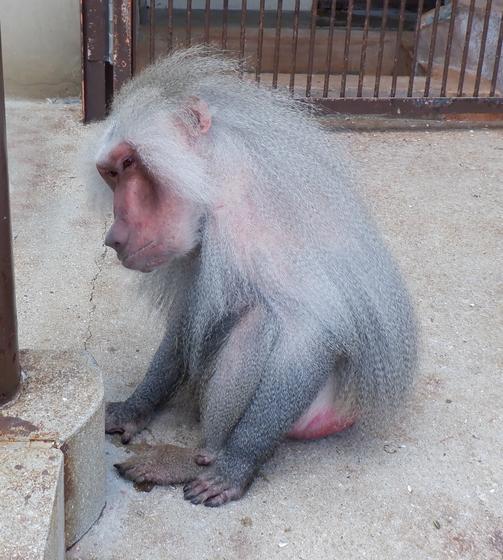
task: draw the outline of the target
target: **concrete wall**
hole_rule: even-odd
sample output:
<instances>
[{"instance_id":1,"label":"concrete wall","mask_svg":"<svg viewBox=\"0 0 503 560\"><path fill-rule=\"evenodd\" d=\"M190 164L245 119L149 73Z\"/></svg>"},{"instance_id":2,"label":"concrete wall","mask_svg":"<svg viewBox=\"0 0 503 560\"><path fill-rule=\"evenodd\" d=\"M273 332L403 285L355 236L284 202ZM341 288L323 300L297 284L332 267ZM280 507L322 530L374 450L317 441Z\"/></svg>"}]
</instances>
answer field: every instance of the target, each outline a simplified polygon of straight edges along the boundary
<instances>
[{"instance_id":1,"label":"concrete wall","mask_svg":"<svg viewBox=\"0 0 503 560\"><path fill-rule=\"evenodd\" d=\"M79 95L81 78L80 41L80 23L79 0L0 0L0 20L2 36L5 86L8 95L22 97L62 97Z\"/></svg>"}]
</instances>

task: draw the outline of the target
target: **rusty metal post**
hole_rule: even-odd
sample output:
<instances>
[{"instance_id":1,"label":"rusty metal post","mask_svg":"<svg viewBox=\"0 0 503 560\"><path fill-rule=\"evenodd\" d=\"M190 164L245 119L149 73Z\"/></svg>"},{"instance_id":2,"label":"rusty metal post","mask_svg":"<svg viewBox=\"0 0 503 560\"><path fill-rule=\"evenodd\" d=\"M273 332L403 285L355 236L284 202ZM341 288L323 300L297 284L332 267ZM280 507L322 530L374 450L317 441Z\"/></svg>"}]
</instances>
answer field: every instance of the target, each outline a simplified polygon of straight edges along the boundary
<instances>
[{"instance_id":1,"label":"rusty metal post","mask_svg":"<svg viewBox=\"0 0 503 560\"><path fill-rule=\"evenodd\" d=\"M4 404L15 396L19 388L21 377L18 352L17 327L15 301L13 261L12 252L12 239L10 217L6 137L3 74L0 36L0 405Z\"/></svg>"},{"instance_id":2,"label":"rusty metal post","mask_svg":"<svg viewBox=\"0 0 503 560\"><path fill-rule=\"evenodd\" d=\"M111 88L109 56L108 27L109 14L108 9L108 0L81 0L81 32L82 54L82 99L84 122L99 120L105 117L109 100L111 96Z\"/></svg>"},{"instance_id":3,"label":"rusty metal post","mask_svg":"<svg viewBox=\"0 0 503 560\"><path fill-rule=\"evenodd\" d=\"M133 69L134 37L133 31L134 27L133 0L113 0L113 85L113 91L115 95L120 90L121 86L131 78ZM150 7L155 6L155 2L151 2ZM154 21L151 17L150 24ZM150 31L152 34L152 27Z\"/></svg>"}]
</instances>

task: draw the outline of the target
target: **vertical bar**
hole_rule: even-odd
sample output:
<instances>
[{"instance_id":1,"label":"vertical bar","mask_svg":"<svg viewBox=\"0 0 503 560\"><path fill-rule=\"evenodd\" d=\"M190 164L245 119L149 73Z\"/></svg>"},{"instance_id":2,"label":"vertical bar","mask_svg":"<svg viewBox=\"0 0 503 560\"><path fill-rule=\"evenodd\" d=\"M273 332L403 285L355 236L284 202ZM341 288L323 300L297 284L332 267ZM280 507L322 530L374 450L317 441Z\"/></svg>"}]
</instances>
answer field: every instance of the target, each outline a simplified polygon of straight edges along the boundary
<instances>
[{"instance_id":1,"label":"vertical bar","mask_svg":"<svg viewBox=\"0 0 503 560\"><path fill-rule=\"evenodd\" d=\"M6 134L2 60L1 51L1 37L0 40L0 406L14 398L19 389L21 378L18 349L17 326L14 284L14 274L12 248L12 237L10 215L9 186L8 175Z\"/></svg>"},{"instance_id":2,"label":"vertical bar","mask_svg":"<svg viewBox=\"0 0 503 560\"><path fill-rule=\"evenodd\" d=\"M379 97L380 82L384 50L384 44L386 29L387 19L389 0L384 0L382 15L381 30L380 29L379 47L377 64L376 71L376 77L374 91L374 97ZM424 0L418 0L421 2Z\"/></svg>"},{"instance_id":3,"label":"vertical bar","mask_svg":"<svg viewBox=\"0 0 503 560\"><path fill-rule=\"evenodd\" d=\"M331 0L331 8L329 24L329 33L328 37L326 58L325 69L324 86L323 91L323 97L328 97L329 86L329 82L331 71L331 66L333 47L333 42L335 25L336 5L336 0Z\"/></svg>"},{"instance_id":4,"label":"vertical bar","mask_svg":"<svg viewBox=\"0 0 503 560\"><path fill-rule=\"evenodd\" d=\"M499 69L502 48L503 40L503 12L500 21L500 26L499 33L495 55L494 65L490 91L490 97L494 97L495 95L497 80Z\"/></svg>"},{"instance_id":5,"label":"vertical bar","mask_svg":"<svg viewBox=\"0 0 503 560\"><path fill-rule=\"evenodd\" d=\"M187 0L186 19L186 31L185 46L190 48L191 44L191 29L192 21L191 23L192 9L192 0Z\"/></svg>"},{"instance_id":6,"label":"vertical bar","mask_svg":"<svg viewBox=\"0 0 503 560\"><path fill-rule=\"evenodd\" d=\"M174 0L168 0L168 51L171 51L173 47L173 6Z\"/></svg>"},{"instance_id":7,"label":"vertical bar","mask_svg":"<svg viewBox=\"0 0 503 560\"><path fill-rule=\"evenodd\" d=\"M133 0L114 0L113 5L113 30L114 34L113 49L113 90L115 94L124 83L130 79L132 75L133 54L132 45L133 15Z\"/></svg>"},{"instance_id":8,"label":"vertical bar","mask_svg":"<svg viewBox=\"0 0 503 560\"><path fill-rule=\"evenodd\" d=\"M294 93L294 89L296 69L297 58L298 36L299 24L300 0L295 0L293 23L292 51L292 57L290 79L289 88L292 95Z\"/></svg>"},{"instance_id":9,"label":"vertical bar","mask_svg":"<svg viewBox=\"0 0 503 560\"><path fill-rule=\"evenodd\" d=\"M451 54L455 20L456 16L457 8L457 0L451 0L451 15L450 19L448 32L446 49L444 61L444 65L441 88L440 97L445 97L446 95L447 82L449 69L450 59Z\"/></svg>"},{"instance_id":10,"label":"vertical bar","mask_svg":"<svg viewBox=\"0 0 503 560\"><path fill-rule=\"evenodd\" d=\"M227 47L228 15L228 0L223 0L223 4L222 23L223 27L222 30L222 49L226 49Z\"/></svg>"},{"instance_id":11,"label":"vertical bar","mask_svg":"<svg viewBox=\"0 0 503 560\"><path fill-rule=\"evenodd\" d=\"M155 10L156 0L149 0L149 59L151 64L155 58Z\"/></svg>"},{"instance_id":12,"label":"vertical bar","mask_svg":"<svg viewBox=\"0 0 503 560\"><path fill-rule=\"evenodd\" d=\"M259 13L258 39L257 46L257 52L256 75L256 79L257 83L260 83L262 67L263 45L264 22L264 18L265 0L260 0Z\"/></svg>"},{"instance_id":13,"label":"vertical bar","mask_svg":"<svg viewBox=\"0 0 503 560\"><path fill-rule=\"evenodd\" d=\"M108 18L108 1L103 0L96 2L88 0L81 0L81 25L82 65L82 103L84 122L99 120L105 117L107 108L107 99L109 95L106 78L106 62L108 55L108 32L107 28Z\"/></svg>"},{"instance_id":14,"label":"vertical bar","mask_svg":"<svg viewBox=\"0 0 503 560\"><path fill-rule=\"evenodd\" d=\"M390 95L390 97L395 97L398 72L398 64L401 44L401 40L403 31L404 18L405 8L405 0L401 0L400 4L399 21L399 25L396 39L394 59L393 63L392 80Z\"/></svg>"},{"instance_id":15,"label":"vertical bar","mask_svg":"<svg viewBox=\"0 0 503 560\"><path fill-rule=\"evenodd\" d=\"M475 0L471 0L470 2L468 18L465 38L465 42L463 50L460 72L459 80L458 85L457 96L460 97L463 95L463 87L469 48L472 27L475 8Z\"/></svg>"},{"instance_id":16,"label":"vertical bar","mask_svg":"<svg viewBox=\"0 0 503 560\"><path fill-rule=\"evenodd\" d=\"M407 92L407 97L412 97L413 92L413 88L416 70L417 62L418 49L421 29L421 19L423 10L424 0L419 0L418 3L416 19L416 24L414 38L414 46L413 57Z\"/></svg>"},{"instance_id":17,"label":"vertical bar","mask_svg":"<svg viewBox=\"0 0 503 560\"><path fill-rule=\"evenodd\" d=\"M364 76L365 72L366 56L368 39L369 23L370 14L371 0L367 0L366 3L365 20L364 24L362 46L361 50L360 67L359 77L358 80L357 97L362 97Z\"/></svg>"},{"instance_id":18,"label":"vertical bar","mask_svg":"<svg viewBox=\"0 0 503 560\"><path fill-rule=\"evenodd\" d=\"M340 97L343 98L345 97L347 73L348 68L349 56L349 51L351 36L352 17L354 2L354 0L349 0L348 5L347 12L346 33L345 37L344 58L344 62L343 71L341 79Z\"/></svg>"},{"instance_id":19,"label":"vertical bar","mask_svg":"<svg viewBox=\"0 0 503 560\"><path fill-rule=\"evenodd\" d=\"M276 28L275 43L274 49L273 68L273 75L272 86L274 89L277 88L278 71L280 50L281 32L282 3L282 0L277 0Z\"/></svg>"},{"instance_id":20,"label":"vertical bar","mask_svg":"<svg viewBox=\"0 0 503 560\"><path fill-rule=\"evenodd\" d=\"M247 5L247 0L242 0L241 18L240 25L240 57L242 63L244 57L246 38L246 27Z\"/></svg>"},{"instance_id":21,"label":"vertical bar","mask_svg":"<svg viewBox=\"0 0 503 560\"><path fill-rule=\"evenodd\" d=\"M137 10L138 0L131 0L131 77L137 74L137 62L136 57L138 36L139 27L141 24L139 16L139 6ZM113 49L114 33L114 21L113 10L111 20L109 24L110 29L109 36L112 34L111 44L109 49ZM114 70L112 64L110 64L112 75ZM136 20L138 17L138 23ZM113 2L117 0L112 0Z\"/></svg>"},{"instance_id":22,"label":"vertical bar","mask_svg":"<svg viewBox=\"0 0 503 560\"><path fill-rule=\"evenodd\" d=\"M204 40L205 44L209 44L210 19L211 0L206 0L205 3L204 24Z\"/></svg>"},{"instance_id":23,"label":"vertical bar","mask_svg":"<svg viewBox=\"0 0 503 560\"><path fill-rule=\"evenodd\" d=\"M311 93L311 89L313 69L314 58L315 36L316 27L317 9L317 0L312 0L311 15L310 38L309 43L308 66L307 70L306 93L306 97L310 97Z\"/></svg>"},{"instance_id":24,"label":"vertical bar","mask_svg":"<svg viewBox=\"0 0 503 560\"><path fill-rule=\"evenodd\" d=\"M429 97L430 91L431 77L433 66L433 62L435 51L437 35L440 5L440 0L436 0L435 8L432 27L432 32L430 42L430 47L429 51L425 85L424 93L423 97Z\"/></svg>"},{"instance_id":25,"label":"vertical bar","mask_svg":"<svg viewBox=\"0 0 503 560\"><path fill-rule=\"evenodd\" d=\"M482 35L481 39L481 43L478 63L475 82L474 89L473 97L479 97L479 92L480 84L485 52L488 30L490 14L492 5L492 0L485 0L487 1Z\"/></svg>"}]
</instances>

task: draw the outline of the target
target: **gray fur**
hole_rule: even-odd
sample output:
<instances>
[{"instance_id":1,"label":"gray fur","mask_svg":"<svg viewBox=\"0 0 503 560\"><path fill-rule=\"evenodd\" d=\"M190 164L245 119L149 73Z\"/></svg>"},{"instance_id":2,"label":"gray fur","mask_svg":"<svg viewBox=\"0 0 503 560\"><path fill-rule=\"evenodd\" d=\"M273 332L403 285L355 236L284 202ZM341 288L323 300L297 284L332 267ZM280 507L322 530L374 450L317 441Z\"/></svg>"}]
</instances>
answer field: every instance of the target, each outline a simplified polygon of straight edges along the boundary
<instances>
[{"instance_id":1,"label":"gray fur","mask_svg":"<svg viewBox=\"0 0 503 560\"><path fill-rule=\"evenodd\" d=\"M200 208L201 222L199 250L145 276L145 287L178 333L177 358L167 357L163 363L154 362L146 379L165 376L167 365L181 360L178 374L169 373L166 379L175 384L183 370L201 389L204 444L217 454L211 481L231 480L224 489L227 499L238 497L228 487L248 485L257 467L310 403L330 375L335 375L340 396L361 418L376 418L396 409L410 385L416 361L415 326L410 304L399 273L372 222L351 188L351 159L341 138L323 131L309 110L282 92L270 92L238 77L236 62L200 48L179 51L153 65L124 88L117 97L102 140L100 155L124 139L133 145L154 174ZM193 95L207 102L212 115L212 126L191 151L176 143L169 131L174 113L189 127L197 124L183 106ZM139 408L151 390L144 381L128 402ZM197 481L186 489L186 497L203 502L197 495ZM220 503L206 495L207 506ZM230 204L220 212L221 200ZM239 336L247 338L244 346Z\"/></svg>"}]
</instances>

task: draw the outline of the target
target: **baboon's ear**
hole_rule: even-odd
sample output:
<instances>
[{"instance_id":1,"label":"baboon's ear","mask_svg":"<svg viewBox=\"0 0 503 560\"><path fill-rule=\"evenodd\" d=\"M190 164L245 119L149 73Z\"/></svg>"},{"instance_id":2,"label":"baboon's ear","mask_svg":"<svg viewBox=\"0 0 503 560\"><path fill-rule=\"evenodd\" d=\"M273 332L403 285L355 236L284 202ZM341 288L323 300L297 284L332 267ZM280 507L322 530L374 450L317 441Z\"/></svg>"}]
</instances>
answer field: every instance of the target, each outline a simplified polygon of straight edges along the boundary
<instances>
[{"instance_id":1,"label":"baboon's ear","mask_svg":"<svg viewBox=\"0 0 503 560\"><path fill-rule=\"evenodd\" d=\"M190 129L187 131L190 136L199 136L207 133L211 127L212 119L208 104L203 100L197 97L193 96L186 100L182 108L184 118L183 119L185 126L189 125Z\"/></svg>"}]
</instances>

